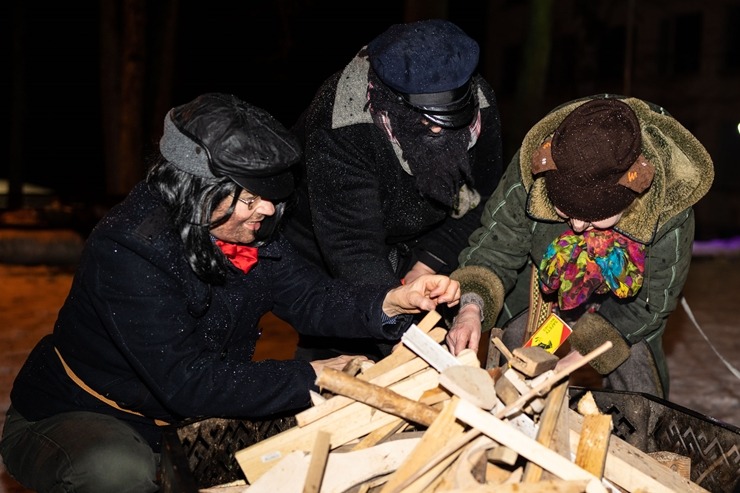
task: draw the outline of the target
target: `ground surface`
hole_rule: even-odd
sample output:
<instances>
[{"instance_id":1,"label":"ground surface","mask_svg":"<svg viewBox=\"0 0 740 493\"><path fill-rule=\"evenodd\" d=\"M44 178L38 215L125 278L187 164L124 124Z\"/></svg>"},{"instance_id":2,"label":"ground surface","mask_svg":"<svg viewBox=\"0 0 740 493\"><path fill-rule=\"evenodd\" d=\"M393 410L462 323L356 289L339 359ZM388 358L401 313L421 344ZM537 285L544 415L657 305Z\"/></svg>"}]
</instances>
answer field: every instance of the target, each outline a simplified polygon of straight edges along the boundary
<instances>
[{"instance_id":1,"label":"ground surface","mask_svg":"<svg viewBox=\"0 0 740 493\"><path fill-rule=\"evenodd\" d=\"M711 347L716 349L724 360L737 371L740 366L740 323L737 318L740 305L740 255L698 256L692 265L684 295L708 341L692 323L685 311L680 307L670 319L664 342L668 355L672 381L671 402L735 426L740 426L740 380L723 362ZM0 424L4 423L4 415L9 403L9 394L15 375L35 342L52 328L57 311L63 302L72 280L72 274L69 269L40 266L26 267L0 264ZM268 317L263 325L265 333L258 349L258 357L290 358L295 339L292 329L272 317ZM23 493L28 492L9 477L0 463L0 493Z\"/></svg>"}]
</instances>

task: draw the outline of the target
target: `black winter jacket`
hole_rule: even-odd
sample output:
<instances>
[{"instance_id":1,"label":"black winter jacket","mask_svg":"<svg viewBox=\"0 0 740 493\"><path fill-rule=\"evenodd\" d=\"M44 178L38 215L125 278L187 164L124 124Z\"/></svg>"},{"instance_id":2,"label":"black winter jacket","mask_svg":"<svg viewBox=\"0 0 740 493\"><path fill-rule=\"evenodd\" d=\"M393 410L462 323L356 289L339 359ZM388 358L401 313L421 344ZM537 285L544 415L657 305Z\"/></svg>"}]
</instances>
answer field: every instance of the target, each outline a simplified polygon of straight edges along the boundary
<instances>
[{"instance_id":1,"label":"black winter jacket","mask_svg":"<svg viewBox=\"0 0 740 493\"><path fill-rule=\"evenodd\" d=\"M467 238L478 226L485 201L491 195L503 172L500 120L494 91L479 75L475 77L478 88L477 97L481 110L481 132L475 145L469 150L475 188L481 197L480 204L457 219L451 216L451 211L421 196L416 188L414 177L404 170L399 150L375 124L365 107L369 64L366 57L359 53L344 69L333 76L322 85L310 106L293 129L304 142L304 155L302 184L297 192L298 204L287 225L286 235L303 255L311 259L335 277L376 280L395 285L416 260L421 260L439 273L448 274L457 267L459 252L467 246ZM388 257L400 259L396 267Z\"/></svg>"},{"instance_id":2,"label":"black winter jacket","mask_svg":"<svg viewBox=\"0 0 740 493\"><path fill-rule=\"evenodd\" d=\"M235 268L223 286L208 285L197 278L186 262L181 238L170 224L160 199L142 182L98 224L89 237L67 299L61 309L52 334L43 338L31 353L15 381L11 394L12 406L28 420L37 420L67 411L85 410L109 414L131 422L157 450L160 435L151 418L172 422L198 417L259 418L297 411L310 405L309 392L317 376L307 361L251 361L261 332L257 321L269 310L303 333L315 335L345 335L397 339L410 322L408 315L399 317L396 324L383 324L381 306L387 289L374 286L352 287L340 281L332 280L294 252L288 241L280 239L259 250L259 261L246 276ZM72 370L85 384L122 407L142 414L145 418L117 410L85 392L66 375L55 347Z\"/></svg>"}]
</instances>

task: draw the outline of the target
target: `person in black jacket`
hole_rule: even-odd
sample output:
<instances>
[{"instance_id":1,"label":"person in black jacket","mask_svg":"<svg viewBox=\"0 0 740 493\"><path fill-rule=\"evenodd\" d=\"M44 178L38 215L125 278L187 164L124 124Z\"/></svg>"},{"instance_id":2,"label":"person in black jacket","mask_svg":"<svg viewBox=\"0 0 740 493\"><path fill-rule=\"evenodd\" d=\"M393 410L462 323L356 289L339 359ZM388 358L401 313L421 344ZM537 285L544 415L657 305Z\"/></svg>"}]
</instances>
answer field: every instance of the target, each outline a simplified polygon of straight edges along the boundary
<instances>
[{"instance_id":1,"label":"person in black jacket","mask_svg":"<svg viewBox=\"0 0 740 493\"><path fill-rule=\"evenodd\" d=\"M304 157L298 170L302 172L297 192L298 203L287 216L285 234L299 251L334 277L376 281L392 286L425 273L450 274L458 265L457 257L480 222L483 205L495 188L503 172L500 119L494 91L476 71L479 57L479 45L456 25L446 20L434 19L391 26L361 49L348 65L325 81L292 130L304 141ZM345 340L301 336L296 357L309 358L351 352L377 359L386 355L390 345L363 340Z\"/></svg>"},{"instance_id":2,"label":"person in black jacket","mask_svg":"<svg viewBox=\"0 0 740 493\"><path fill-rule=\"evenodd\" d=\"M38 491L117 492L157 491L156 470L162 430L157 425L207 417L261 419L293 413L308 407L316 376L325 366L341 370L349 360L348 355L322 361L278 360L251 361L260 333L257 320L269 310L303 333L398 339L411 322L411 314L435 309L438 304L456 305L460 286L443 275L425 276L412 283L390 289L386 283L361 285L332 279L297 254L289 243L276 234L276 225L294 186L290 168L301 155L295 138L269 114L228 94L206 94L173 109L166 115L159 157L144 180L101 220L89 237L70 291L51 334L43 338L32 351L15 380L0 449L7 471L26 487Z\"/></svg>"}]
</instances>

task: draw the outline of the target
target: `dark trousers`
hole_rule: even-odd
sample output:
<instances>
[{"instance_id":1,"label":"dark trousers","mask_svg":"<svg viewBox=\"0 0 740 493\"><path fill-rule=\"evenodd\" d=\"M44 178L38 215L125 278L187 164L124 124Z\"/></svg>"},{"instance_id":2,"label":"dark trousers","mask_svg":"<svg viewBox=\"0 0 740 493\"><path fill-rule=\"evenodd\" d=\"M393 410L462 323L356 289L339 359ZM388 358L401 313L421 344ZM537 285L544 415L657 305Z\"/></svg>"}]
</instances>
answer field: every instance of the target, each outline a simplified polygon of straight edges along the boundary
<instances>
[{"instance_id":1,"label":"dark trousers","mask_svg":"<svg viewBox=\"0 0 740 493\"><path fill-rule=\"evenodd\" d=\"M108 415L79 411L59 414L36 422L28 421L11 407L8 411L0 445L0 453L8 473L25 487L40 492L67 493L71 492L92 493L156 492L159 488L157 484L157 472L159 457L140 434L124 422Z\"/></svg>"}]
</instances>

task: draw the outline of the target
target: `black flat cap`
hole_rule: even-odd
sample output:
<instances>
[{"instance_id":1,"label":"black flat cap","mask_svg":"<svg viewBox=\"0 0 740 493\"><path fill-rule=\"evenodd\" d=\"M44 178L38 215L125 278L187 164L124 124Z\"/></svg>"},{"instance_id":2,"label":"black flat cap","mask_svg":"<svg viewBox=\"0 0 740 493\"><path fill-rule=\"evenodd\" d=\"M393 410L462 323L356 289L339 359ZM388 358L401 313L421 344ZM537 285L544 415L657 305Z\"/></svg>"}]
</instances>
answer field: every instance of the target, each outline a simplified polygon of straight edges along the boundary
<instances>
[{"instance_id":1,"label":"black flat cap","mask_svg":"<svg viewBox=\"0 0 740 493\"><path fill-rule=\"evenodd\" d=\"M367 45L369 63L382 82L402 97L404 102L442 127L455 128L468 125L475 115L476 108L471 79L479 60L479 45L456 25L446 20L433 19L393 25Z\"/></svg>"},{"instance_id":2,"label":"black flat cap","mask_svg":"<svg viewBox=\"0 0 740 493\"><path fill-rule=\"evenodd\" d=\"M251 192L270 200L280 200L290 195L294 189L294 181L290 167L299 160L301 154L299 142L286 128L266 111L247 103L232 95L216 93L200 95L189 103L171 109L165 117L164 133L160 142L160 151L165 158L179 169L194 175L208 178L227 177Z\"/></svg>"}]
</instances>

